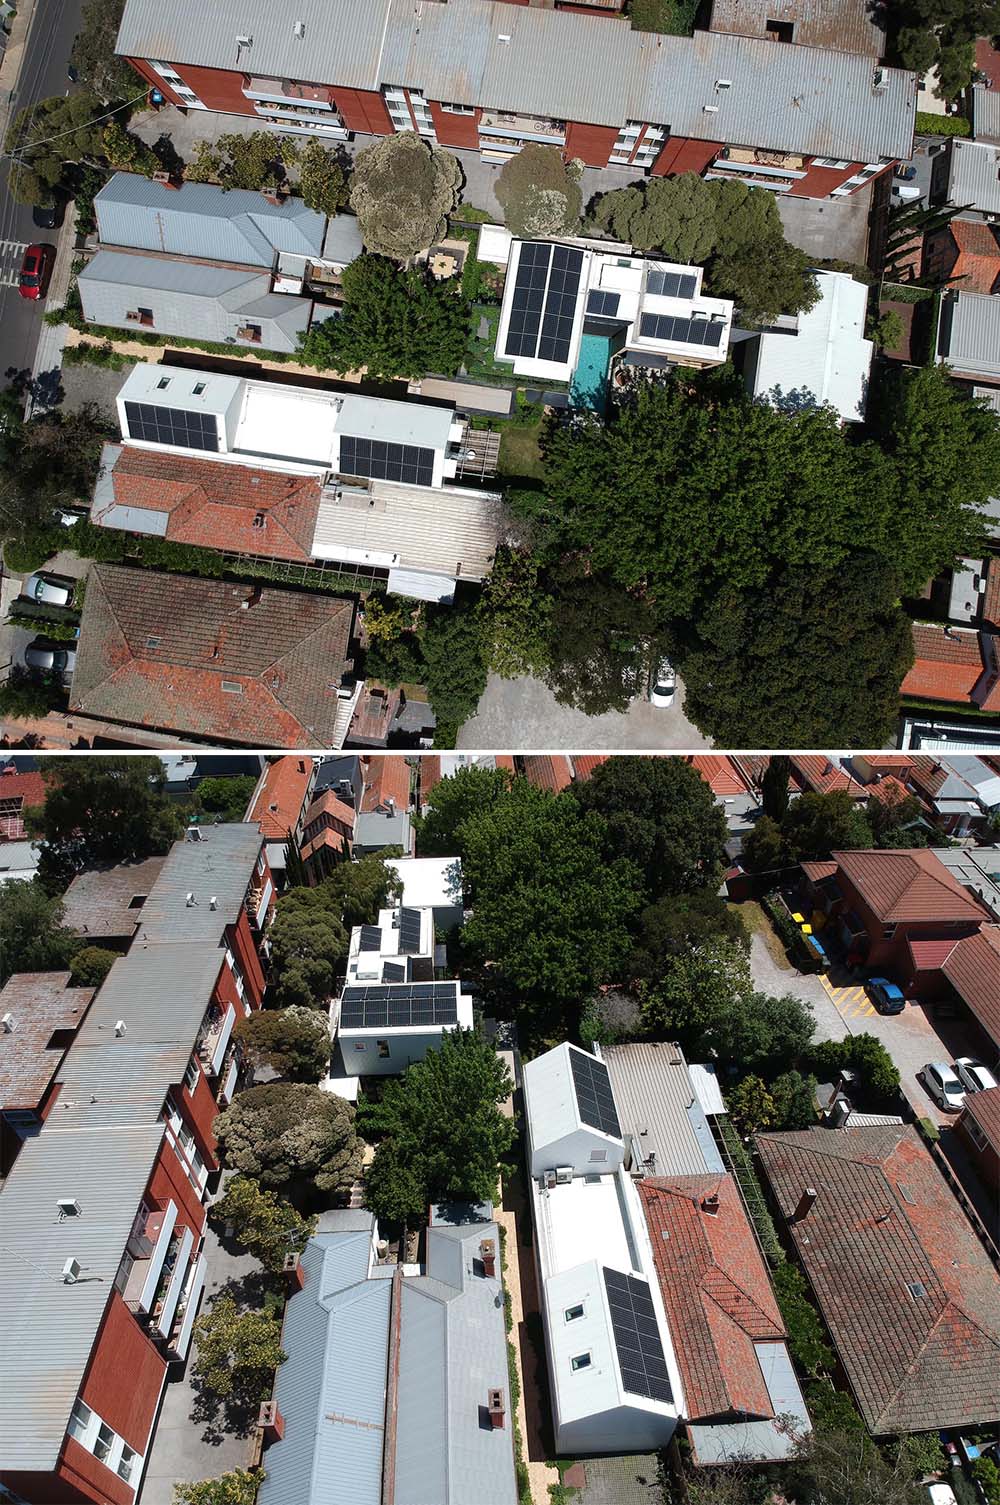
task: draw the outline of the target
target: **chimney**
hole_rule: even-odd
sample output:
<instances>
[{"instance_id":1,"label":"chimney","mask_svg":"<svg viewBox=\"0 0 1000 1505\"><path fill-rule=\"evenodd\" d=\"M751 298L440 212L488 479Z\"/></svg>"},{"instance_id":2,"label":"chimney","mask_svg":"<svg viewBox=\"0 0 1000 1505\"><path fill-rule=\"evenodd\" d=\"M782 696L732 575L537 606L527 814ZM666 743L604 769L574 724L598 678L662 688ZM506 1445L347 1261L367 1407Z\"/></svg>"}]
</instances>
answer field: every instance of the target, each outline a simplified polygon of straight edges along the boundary
<instances>
[{"instance_id":1,"label":"chimney","mask_svg":"<svg viewBox=\"0 0 1000 1505\"><path fill-rule=\"evenodd\" d=\"M282 1269L286 1279L288 1295L289 1297L302 1289L305 1283L305 1272L302 1267L299 1252L290 1252L285 1255Z\"/></svg>"},{"instance_id":2,"label":"chimney","mask_svg":"<svg viewBox=\"0 0 1000 1505\"><path fill-rule=\"evenodd\" d=\"M803 1220L811 1209L818 1195L815 1187L807 1186L803 1190L791 1221L796 1222Z\"/></svg>"},{"instance_id":3,"label":"chimney","mask_svg":"<svg viewBox=\"0 0 1000 1505\"><path fill-rule=\"evenodd\" d=\"M152 175L152 182L166 189L179 190L181 186L181 182L176 180L169 171L159 170Z\"/></svg>"},{"instance_id":4,"label":"chimney","mask_svg":"<svg viewBox=\"0 0 1000 1505\"><path fill-rule=\"evenodd\" d=\"M702 1210L707 1214L712 1215L718 1215L720 1205L720 1201L717 1191L704 1197L701 1203Z\"/></svg>"},{"instance_id":5,"label":"chimney","mask_svg":"<svg viewBox=\"0 0 1000 1505\"><path fill-rule=\"evenodd\" d=\"M494 1277L496 1272L495 1247L494 1239L482 1239L480 1246L480 1253L483 1265L483 1272L485 1277Z\"/></svg>"},{"instance_id":6,"label":"chimney","mask_svg":"<svg viewBox=\"0 0 1000 1505\"><path fill-rule=\"evenodd\" d=\"M265 1448L276 1442L281 1440L284 1434L284 1419L279 1410L276 1401L272 1399L261 1403L257 1425L262 1434L262 1441Z\"/></svg>"},{"instance_id":7,"label":"chimney","mask_svg":"<svg viewBox=\"0 0 1000 1505\"><path fill-rule=\"evenodd\" d=\"M503 1429L505 1421L505 1413L503 1393L502 1388L495 1388L488 1391L488 1408L491 1425L494 1430Z\"/></svg>"}]
</instances>

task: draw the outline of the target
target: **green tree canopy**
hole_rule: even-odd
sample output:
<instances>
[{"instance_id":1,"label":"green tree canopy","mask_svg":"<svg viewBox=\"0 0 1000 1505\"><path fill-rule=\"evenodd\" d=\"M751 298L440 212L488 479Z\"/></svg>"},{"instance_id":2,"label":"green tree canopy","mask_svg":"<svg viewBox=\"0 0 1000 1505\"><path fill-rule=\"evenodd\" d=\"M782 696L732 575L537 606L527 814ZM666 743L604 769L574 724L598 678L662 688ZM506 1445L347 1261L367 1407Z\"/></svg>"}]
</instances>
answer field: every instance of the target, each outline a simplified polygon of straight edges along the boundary
<instances>
[{"instance_id":1,"label":"green tree canopy","mask_svg":"<svg viewBox=\"0 0 1000 1505\"><path fill-rule=\"evenodd\" d=\"M641 872L650 901L680 891L717 887L721 876L721 853L728 834L723 812L697 769L680 759L659 757L615 757L599 765L589 779L572 787L583 811L596 811L605 821L605 851L609 859L626 858Z\"/></svg>"},{"instance_id":2,"label":"green tree canopy","mask_svg":"<svg viewBox=\"0 0 1000 1505\"><path fill-rule=\"evenodd\" d=\"M317 138L307 141L299 156L297 191L307 206L329 217L335 215L348 202L348 185L344 168L336 153L329 150Z\"/></svg>"},{"instance_id":3,"label":"green tree canopy","mask_svg":"<svg viewBox=\"0 0 1000 1505\"><path fill-rule=\"evenodd\" d=\"M324 1008L332 995L338 966L347 954L350 939L341 918L342 906L339 892L326 882L314 888L293 888L279 898L270 931L273 1001L284 1006L295 1004Z\"/></svg>"},{"instance_id":4,"label":"green tree canopy","mask_svg":"<svg viewBox=\"0 0 1000 1505\"><path fill-rule=\"evenodd\" d=\"M242 822L257 784L257 779L252 775L203 778L195 789L195 804L198 810L223 822Z\"/></svg>"},{"instance_id":5,"label":"green tree canopy","mask_svg":"<svg viewBox=\"0 0 1000 1505\"><path fill-rule=\"evenodd\" d=\"M185 169L185 177L188 181L217 183L225 189L272 190L285 183L288 168L298 160L299 147L287 138L278 139L271 131L261 130L244 135L224 133L213 143L203 141L196 143L195 156Z\"/></svg>"},{"instance_id":6,"label":"green tree canopy","mask_svg":"<svg viewBox=\"0 0 1000 1505\"><path fill-rule=\"evenodd\" d=\"M287 1357L281 1348L281 1321L274 1313L259 1311L241 1311L230 1293L224 1291L216 1297L209 1311L197 1318L194 1327L195 1355L192 1366L193 1377L214 1396L253 1406L270 1396L275 1370Z\"/></svg>"},{"instance_id":7,"label":"green tree canopy","mask_svg":"<svg viewBox=\"0 0 1000 1505\"><path fill-rule=\"evenodd\" d=\"M902 0L890 13L890 24L899 60L904 67L922 75L934 69L937 75L935 92L941 99L956 101L971 82L975 59L975 39L982 37L994 37L1000 33L1000 7L995 0Z\"/></svg>"},{"instance_id":8,"label":"green tree canopy","mask_svg":"<svg viewBox=\"0 0 1000 1505\"><path fill-rule=\"evenodd\" d=\"M486 652L480 623L474 612L445 606L428 610L420 640L423 659L422 679L439 728L443 724L455 730L474 714L487 682Z\"/></svg>"},{"instance_id":9,"label":"green tree canopy","mask_svg":"<svg viewBox=\"0 0 1000 1505\"><path fill-rule=\"evenodd\" d=\"M457 159L449 152L430 147L414 132L402 132L384 138L356 155L349 200L360 222L363 243L370 252L402 261L431 246L445 234L447 217L457 202L463 175Z\"/></svg>"},{"instance_id":10,"label":"green tree canopy","mask_svg":"<svg viewBox=\"0 0 1000 1505\"><path fill-rule=\"evenodd\" d=\"M668 959L714 938L721 937L749 947L749 935L738 910L728 903L717 893L704 887L693 891L667 895L643 910L639 918L636 942L629 965L630 977L652 984L657 982L668 963Z\"/></svg>"},{"instance_id":11,"label":"green tree canopy","mask_svg":"<svg viewBox=\"0 0 1000 1505\"><path fill-rule=\"evenodd\" d=\"M80 950L80 937L63 926L63 907L61 899L50 896L36 877L26 881L18 880L0 881L0 987L14 973L59 970L67 968L71 957Z\"/></svg>"},{"instance_id":12,"label":"green tree canopy","mask_svg":"<svg viewBox=\"0 0 1000 1505\"><path fill-rule=\"evenodd\" d=\"M81 89L65 95L61 94L27 106L16 115L6 134L4 149L12 158L8 179L11 195L18 203L37 204L50 201L55 190L67 182L72 168L88 161L99 161L103 155L103 116L107 113L103 101L88 89Z\"/></svg>"},{"instance_id":13,"label":"green tree canopy","mask_svg":"<svg viewBox=\"0 0 1000 1505\"><path fill-rule=\"evenodd\" d=\"M353 1112L346 1101L313 1085L288 1083L271 1083L241 1091L226 1110L217 1116L214 1127L223 1164L257 1179L265 1187L313 1186L319 1192L343 1193L350 1187L360 1170L361 1148L355 1133Z\"/></svg>"},{"instance_id":14,"label":"green tree canopy","mask_svg":"<svg viewBox=\"0 0 1000 1505\"><path fill-rule=\"evenodd\" d=\"M509 797L512 781L511 772L501 768L488 769L474 764L457 770L453 776L440 780L429 796L427 810L418 823L418 849L421 856L458 856L462 850L462 830L466 821L474 821Z\"/></svg>"},{"instance_id":15,"label":"green tree canopy","mask_svg":"<svg viewBox=\"0 0 1000 1505\"><path fill-rule=\"evenodd\" d=\"M303 1218L291 1204L272 1191L264 1189L251 1178L237 1174L227 1182L223 1196L210 1207L209 1218L218 1226L232 1225L234 1238L241 1248L253 1256L270 1272L280 1272L287 1254L301 1251L315 1227L316 1217Z\"/></svg>"},{"instance_id":16,"label":"green tree canopy","mask_svg":"<svg viewBox=\"0 0 1000 1505\"><path fill-rule=\"evenodd\" d=\"M255 1505L260 1484L260 1475L241 1468L212 1479L191 1483L178 1483L174 1485L173 1505Z\"/></svg>"},{"instance_id":17,"label":"green tree canopy","mask_svg":"<svg viewBox=\"0 0 1000 1505\"><path fill-rule=\"evenodd\" d=\"M100 987L120 954L100 946L87 946L75 953L70 960L71 985L75 987Z\"/></svg>"},{"instance_id":18,"label":"green tree canopy","mask_svg":"<svg viewBox=\"0 0 1000 1505\"><path fill-rule=\"evenodd\" d=\"M550 661L548 640L554 600L540 578L541 563L529 554L500 547L490 574L484 583L483 594L477 610L481 621L484 649L489 668L504 678L514 678L520 675L545 673Z\"/></svg>"},{"instance_id":19,"label":"green tree canopy","mask_svg":"<svg viewBox=\"0 0 1000 1505\"><path fill-rule=\"evenodd\" d=\"M77 505L91 493L103 443L109 434L108 420L95 405L87 403L73 414L59 410L23 422L24 398L9 387L0 403L3 433L0 437L0 536L9 552L11 547L37 549L40 563L51 554L51 544L44 541L53 524L54 509L61 505Z\"/></svg>"},{"instance_id":20,"label":"green tree canopy","mask_svg":"<svg viewBox=\"0 0 1000 1505\"><path fill-rule=\"evenodd\" d=\"M582 202L579 171L565 164L559 147L529 142L503 166L496 180L495 195L503 211L504 223L514 236L528 239L568 232L575 229L580 217Z\"/></svg>"},{"instance_id":21,"label":"green tree canopy","mask_svg":"<svg viewBox=\"0 0 1000 1505\"><path fill-rule=\"evenodd\" d=\"M139 100L147 87L144 80L114 51L124 8L124 0L87 0L82 9L81 24L72 46L71 61L77 71L80 84L106 103Z\"/></svg>"},{"instance_id":22,"label":"green tree canopy","mask_svg":"<svg viewBox=\"0 0 1000 1505\"><path fill-rule=\"evenodd\" d=\"M766 816L761 818L744 840L742 858L748 868L755 871L766 871L808 860L826 857L834 850L868 849L873 845L872 830L864 812L847 790L835 790L827 793L807 792L789 803L779 824Z\"/></svg>"},{"instance_id":23,"label":"green tree canopy","mask_svg":"<svg viewBox=\"0 0 1000 1505\"><path fill-rule=\"evenodd\" d=\"M625 712L640 686L655 669L665 647L662 623L648 599L631 593L604 574L594 575L583 558L569 560L554 573L554 600L548 624L547 668L543 677L559 703L573 706L591 716L610 711Z\"/></svg>"},{"instance_id":24,"label":"green tree canopy","mask_svg":"<svg viewBox=\"0 0 1000 1505\"><path fill-rule=\"evenodd\" d=\"M637 869L627 859L608 860L605 851L606 827L599 814L582 811L572 795L551 796L518 778L505 798L464 821L460 829L464 878L472 893L472 914L462 932L463 945L506 989L564 1003L586 999L596 981L609 979L618 972L629 949L627 925L641 903L641 880Z\"/></svg>"},{"instance_id":25,"label":"green tree canopy","mask_svg":"<svg viewBox=\"0 0 1000 1505\"><path fill-rule=\"evenodd\" d=\"M848 1035L844 1040L818 1042L811 1047L809 1054L809 1066L823 1080L831 1081L844 1067L854 1070L858 1075L861 1095L867 1103L877 1107L890 1107L897 1101L900 1082L899 1072L888 1052L876 1036L868 1034Z\"/></svg>"},{"instance_id":26,"label":"green tree canopy","mask_svg":"<svg viewBox=\"0 0 1000 1505\"><path fill-rule=\"evenodd\" d=\"M361 858L341 865L325 881L321 888L330 894L342 912L345 926L352 928L357 925L375 922L379 910L387 906L400 892L401 884L396 872L388 867L383 854L369 854ZM387 855L403 855L395 849L386 848Z\"/></svg>"},{"instance_id":27,"label":"green tree canopy","mask_svg":"<svg viewBox=\"0 0 1000 1505\"><path fill-rule=\"evenodd\" d=\"M500 1110L513 1087L509 1073L492 1044L476 1031L459 1029L443 1035L439 1049L431 1050L423 1061L411 1065L401 1078L386 1081L380 1098L362 1099L357 1120L366 1137L378 1140L374 1161L366 1176L366 1201L378 1215L398 1222L423 1215L432 1201L496 1200L499 1173L505 1166L515 1141L514 1121Z\"/></svg>"},{"instance_id":28,"label":"green tree canopy","mask_svg":"<svg viewBox=\"0 0 1000 1505\"><path fill-rule=\"evenodd\" d=\"M62 890L74 875L86 869L136 861L165 853L184 830L183 818L163 792L165 780L164 764L156 757L106 756L94 759L67 757L46 758L42 771L46 786L45 805L31 816L32 828L42 837L38 874L47 887Z\"/></svg>"},{"instance_id":29,"label":"green tree canopy","mask_svg":"<svg viewBox=\"0 0 1000 1505\"><path fill-rule=\"evenodd\" d=\"M103 153L113 168L150 176L161 168L161 163L153 150L143 140L132 133L118 120L113 120L104 127L102 137Z\"/></svg>"},{"instance_id":30,"label":"green tree canopy","mask_svg":"<svg viewBox=\"0 0 1000 1505\"><path fill-rule=\"evenodd\" d=\"M322 1010L302 1005L293 1005L284 1009L267 1009L253 1013L237 1022L233 1033L254 1065L267 1065L280 1075L294 1082L318 1082L328 1071L331 1052L331 1039L327 1016Z\"/></svg>"},{"instance_id":31,"label":"green tree canopy","mask_svg":"<svg viewBox=\"0 0 1000 1505\"><path fill-rule=\"evenodd\" d=\"M340 316L317 323L302 339L302 359L320 368L343 372L365 369L371 378L424 377L430 372L453 377L464 359L468 336L468 305L450 285L434 281L423 269L400 270L384 257L369 255L356 258L342 273L343 310Z\"/></svg>"},{"instance_id":32,"label":"green tree canopy","mask_svg":"<svg viewBox=\"0 0 1000 1505\"><path fill-rule=\"evenodd\" d=\"M761 781L761 804L764 815L779 823L788 807L789 799L789 782L791 767L790 760L787 755L775 754L769 760Z\"/></svg>"}]
</instances>

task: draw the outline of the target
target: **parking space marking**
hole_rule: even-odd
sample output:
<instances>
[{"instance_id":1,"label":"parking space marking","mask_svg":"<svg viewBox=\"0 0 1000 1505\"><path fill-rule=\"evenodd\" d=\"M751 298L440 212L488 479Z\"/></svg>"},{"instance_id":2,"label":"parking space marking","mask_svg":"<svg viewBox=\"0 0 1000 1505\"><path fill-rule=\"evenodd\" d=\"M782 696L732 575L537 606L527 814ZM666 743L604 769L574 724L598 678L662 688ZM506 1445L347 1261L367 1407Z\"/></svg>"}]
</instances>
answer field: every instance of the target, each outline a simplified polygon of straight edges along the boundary
<instances>
[{"instance_id":1,"label":"parking space marking","mask_svg":"<svg viewBox=\"0 0 1000 1505\"><path fill-rule=\"evenodd\" d=\"M824 973L819 980L842 1017L846 1019L869 1017L876 1012L863 986L834 987Z\"/></svg>"},{"instance_id":2,"label":"parking space marking","mask_svg":"<svg viewBox=\"0 0 1000 1505\"><path fill-rule=\"evenodd\" d=\"M28 243L20 243L8 241L0 241L0 286L16 288L18 284L22 259Z\"/></svg>"}]
</instances>

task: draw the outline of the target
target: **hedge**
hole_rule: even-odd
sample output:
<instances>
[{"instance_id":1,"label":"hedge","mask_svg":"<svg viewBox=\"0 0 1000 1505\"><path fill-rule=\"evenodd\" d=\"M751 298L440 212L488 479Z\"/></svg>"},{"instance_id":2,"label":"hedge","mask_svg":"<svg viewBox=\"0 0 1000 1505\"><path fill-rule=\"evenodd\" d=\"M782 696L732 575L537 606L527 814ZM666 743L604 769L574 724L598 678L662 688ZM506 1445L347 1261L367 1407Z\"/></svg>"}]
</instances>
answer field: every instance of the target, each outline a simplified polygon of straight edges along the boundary
<instances>
[{"instance_id":1,"label":"hedge","mask_svg":"<svg viewBox=\"0 0 1000 1505\"><path fill-rule=\"evenodd\" d=\"M971 123L967 118L957 115L939 115L935 113L917 111L915 118L915 133L919 136L969 136L971 132Z\"/></svg>"}]
</instances>

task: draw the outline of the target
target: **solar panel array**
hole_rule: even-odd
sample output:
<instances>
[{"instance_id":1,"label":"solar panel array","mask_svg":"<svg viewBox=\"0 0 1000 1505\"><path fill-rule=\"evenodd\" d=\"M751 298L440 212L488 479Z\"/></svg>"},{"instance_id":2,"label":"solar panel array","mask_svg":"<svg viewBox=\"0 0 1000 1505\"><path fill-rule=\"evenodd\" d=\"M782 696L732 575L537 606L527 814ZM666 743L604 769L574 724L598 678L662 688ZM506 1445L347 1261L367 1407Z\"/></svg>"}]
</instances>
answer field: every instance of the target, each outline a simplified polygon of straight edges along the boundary
<instances>
[{"instance_id":1,"label":"solar panel array","mask_svg":"<svg viewBox=\"0 0 1000 1505\"><path fill-rule=\"evenodd\" d=\"M383 981L387 983L392 983L405 982L407 979L407 967L405 963L397 963L386 961L383 965Z\"/></svg>"},{"instance_id":2,"label":"solar panel array","mask_svg":"<svg viewBox=\"0 0 1000 1505\"><path fill-rule=\"evenodd\" d=\"M603 1272L624 1391L662 1402L672 1402L673 1396L654 1309L647 1282L604 1267Z\"/></svg>"},{"instance_id":3,"label":"solar panel array","mask_svg":"<svg viewBox=\"0 0 1000 1505\"><path fill-rule=\"evenodd\" d=\"M344 989L341 1000L341 1026L345 1028L368 1028L457 1024L458 982L446 983L392 983L368 986L353 985Z\"/></svg>"},{"instance_id":4,"label":"solar panel array","mask_svg":"<svg viewBox=\"0 0 1000 1505\"><path fill-rule=\"evenodd\" d=\"M695 275L649 269L647 273L646 284L646 293L650 295L685 298L692 298L696 295L697 279Z\"/></svg>"},{"instance_id":5,"label":"solar panel array","mask_svg":"<svg viewBox=\"0 0 1000 1505\"><path fill-rule=\"evenodd\" d=\"M546 242L522 242L512 299L505 349L507 355L523 356L563 364L568 358L583 260L583 251Z\"/></svg>"},{"instance_id":6,"label":"solar panel array","mask_svg":"<svg viewBox=\"0 0 1000 1505\"><path fill-rule=\"evenodd\" d=\"M380 479L411 484L429 486L433 485L434 449L392 443L344 435L340 439L340 473L347 475Z\"/></svg>"},{"instance_id":7,"label":"solar panel array","mask_svg":"<svg viewBox=\"0 0 1000 1505\"><path fill-rule=\"evenodd\" d=\"M612 1092L608 1071L605 1064L580 1049L572 1047L569 1054L580 1120L583 1124L620 1139L621 1130Z\"/></svg>"},{"instance_id":8,"label":"solar panel array","mask_svg":"<svg viewBox=\"0 0 1000 1505\"><path fill-rule=\"evenodd\" d=\"M213 452L218 452L219 442L215 415L141 403L125 402L125 410L129 433L132 438L149 442Z\"/></svg>"},{"instance_id":9,"label":"solar panel array","mask_svg":"<svg viewBox=\"0 0 1000 1505\"><path fill-rule=\"evenodd\" d=\"M640 319L640 333L642 337L664 341L719 347L725 326L724 322L644 313Z\"/></svg>"},{"instance_id":10,"label":"solar panel array","mask_svg":"<svg viewBox=\"0 0 1000 1505\"><path fill-rule=\"evenodd\" d=\"M399 936L399 950L405 953L415 953L421 950L421 913L417 909L402 907L400 911Z\"/></svg>"},{"instance_id":11,"label":"solar panel array","mask_svg":"<svg viewBox=\"0 0 1000 1505\"><path fill-rule=\"evenodd\" d=\"M382 944L382 932L380 927L375 925L362 925L360 929L359 950L363 952L380 952Z\"/></svg>"},{"instance_id":12,"label":"solar panel array","mask_svg":"<svg viewBox=\"0 0 1000 1505\"><path fill-rule=\"evenodd\" d=\"M619 311L620 297L618 293L599 290L589 291L587 302L587 312L597 316L616 317Z\"/></svg>"}]
</instances>

